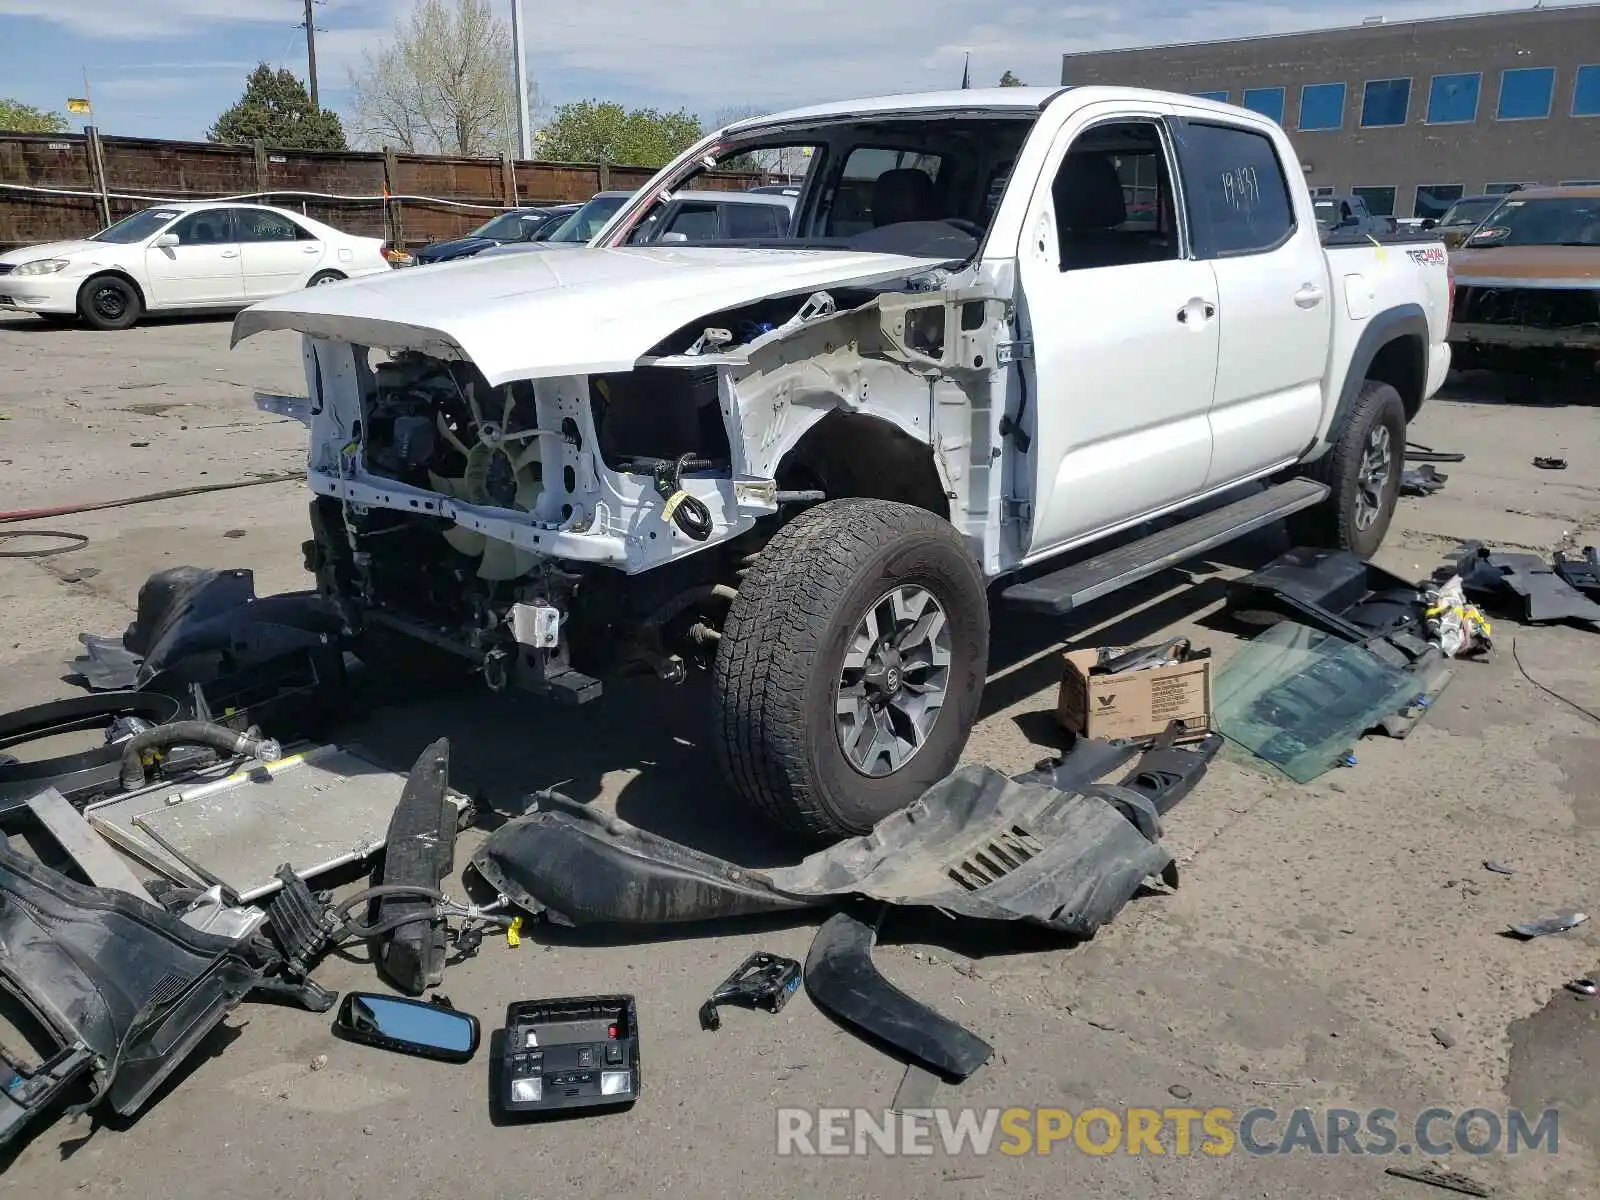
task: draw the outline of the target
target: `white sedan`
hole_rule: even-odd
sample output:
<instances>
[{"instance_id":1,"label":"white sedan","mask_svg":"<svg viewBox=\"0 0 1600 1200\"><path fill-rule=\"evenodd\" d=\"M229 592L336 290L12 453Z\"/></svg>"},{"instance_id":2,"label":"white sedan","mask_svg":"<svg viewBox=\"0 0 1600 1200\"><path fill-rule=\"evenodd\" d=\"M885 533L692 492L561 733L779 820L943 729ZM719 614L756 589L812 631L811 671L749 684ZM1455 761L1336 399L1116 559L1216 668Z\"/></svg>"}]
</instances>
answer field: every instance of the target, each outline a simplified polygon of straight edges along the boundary
<instances>
[{"instance_id":1,"label":"white sedan","mask_svg":"<svg viewBox=\"0 0 1600 1200\"><path fill-rule=\"evenodd\" d=\"M348 235L297 213L264 205L233 203L173 203L142 210L86 239L43 244L0 255L0 311L26 311L57 322L78 319L97 329L125 329L136 323L144 313L237 309L269 296L392 269L383 239Z\"/></svg>"}]
</instances>

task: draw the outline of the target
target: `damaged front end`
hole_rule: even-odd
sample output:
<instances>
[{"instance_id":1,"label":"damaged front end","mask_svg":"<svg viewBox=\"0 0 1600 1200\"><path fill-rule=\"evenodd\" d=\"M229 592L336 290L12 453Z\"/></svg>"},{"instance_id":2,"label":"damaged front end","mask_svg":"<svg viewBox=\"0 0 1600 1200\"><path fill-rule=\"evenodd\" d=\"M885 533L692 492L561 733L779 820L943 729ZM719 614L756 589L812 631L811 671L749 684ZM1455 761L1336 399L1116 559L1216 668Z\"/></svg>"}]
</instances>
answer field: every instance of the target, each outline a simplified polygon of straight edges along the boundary
<instances>
[{"instance_id":1,"label":"damaged front end","mask_svg":"<svg viewBox=\"0 0 1600 1200\"><path fill-rule=\"evenodd\" d=\"M824 289L746 300L687 319L697 306L665 310L639 322L611 353L634 355L627 365L560 349L509 360L499 343L481 345L460 322L438 330L296 312L242 315L234 339L269 326L300 328L310 398L257 397L261 408L301 420L310 427L309 480L315 494L307 564L361 648L398 634L430 644L498 690L513 685L582 702L599 695L602 677L635 670L680 680L688 659L709 659L743 572L788 511L836 495L874 495L891 485L975 533L979 555L991 483L990 414L1003 375L994 346L1009 325L1009 307L973 268L955 275L914 259L870 257ZM584 251L595 259L626 252Z\"/></svg>"},{"instance_id":2,"label":"damaged front end","mask_svg":"<svg viewBox=\"0 0 1600 1200\"><path fill-rule=\"evenodd\" d=\"M1537 375L1573 372L1590 375L1600 363L1600 257L1591 249L1573 247L1561 259L1551 246L1458 251L1450 333L1453 364L1459 369L1479 368Z\"/></svg>"}]
</instances>

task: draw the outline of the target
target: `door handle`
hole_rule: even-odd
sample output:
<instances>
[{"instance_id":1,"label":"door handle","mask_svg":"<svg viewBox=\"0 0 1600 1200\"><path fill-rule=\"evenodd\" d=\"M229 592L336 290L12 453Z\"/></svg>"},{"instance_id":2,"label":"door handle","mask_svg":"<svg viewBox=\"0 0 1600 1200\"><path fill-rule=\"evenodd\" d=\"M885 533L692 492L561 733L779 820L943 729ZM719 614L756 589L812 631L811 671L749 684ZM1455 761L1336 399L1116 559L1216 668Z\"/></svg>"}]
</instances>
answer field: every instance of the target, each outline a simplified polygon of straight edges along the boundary
<instances>
[{"instance_id":1,"label":"door handle","mask_svg":"<svg viewBox=\"0 0 1600 1200\"><path fill-rule=\"evenodd\" d=\"M235 258L239 257L239 251L235 249L223 250L220 256L223 258Z\"/></svg>"},{"instance_id":2,"label":"door handle","mask_svg":"<svg viewBox=\"0 0 1600 1200\"><path fill-rule=\"evenodd\" d=\"M316 245L308 244L302 247L302 252L306 254L317 254L321 252L321 248Z\"/></svg>"},{"instance_id":3,"label":"door handle","mask_svg":"<svg viewBox=\"0 0 1600 1200\"><path fill-rule=\"evenodd\" d=\"M1198 306L1203 313L1204 318L1209 319L1215 316L1216 310L1213 304L1198 297L1191 300L1177 311L1176 318L1181 323L1188 323L1191 318L1191 312Z\"/></svg>"},{"instance_id":4,"label":"door handle","mask_svg":"<svg viewBox=\"0 0 1600 1200\"><path fill-rule=\"evenodd\" d=\"M1322 289L1313 283L1306 283L1294 294L1294 303L1305 310L1314 307L1325 297Z\"/></svg>"}]
</instances>

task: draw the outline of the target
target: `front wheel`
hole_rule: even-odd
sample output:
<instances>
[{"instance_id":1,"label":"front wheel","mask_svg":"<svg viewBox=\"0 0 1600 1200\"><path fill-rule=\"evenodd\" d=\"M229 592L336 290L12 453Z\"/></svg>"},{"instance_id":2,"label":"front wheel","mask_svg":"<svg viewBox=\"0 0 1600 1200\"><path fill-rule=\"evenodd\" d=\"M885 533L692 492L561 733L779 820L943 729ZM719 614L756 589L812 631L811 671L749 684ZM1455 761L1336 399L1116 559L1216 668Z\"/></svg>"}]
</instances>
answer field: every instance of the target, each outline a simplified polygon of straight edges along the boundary
<instances>
[{"instance_id":1,"label":"front wheel","mask_svg":"<svg viewBox=\"0 0 1600 1200\"><path fill-rule=\"evenodd\" d=\"M819 505L800 514L768 543L741 586L723 630L714 669L716 744L720 764L734 788L769 818L814 844L867 832L882 818L905 807L955 766L977 717L987 666L989 623L984 577L950 522L913 506L872 499L846 499Z\"/></svg>"},{"instance_id":2,"label":"front wheel","mask_svg":"<svg viewBox=\"0 0 1600 1200\"><path fill-rule=\"evenodd\" d=\"M143 308L139 293L129 281L114 275L104 275L89 279L80 290L78 300L79 314L87 325L95 329L105 331L126 329L134 325L142 314Z\"/></svg>"},{"instance_id":3,"label":"front wheel","mask_svg":"<svg viewBox=\"0 0 1600 1200\"><path fill-rule=\"evenodd\" d=\"M1299 544L1347 550L1366 560L1382 545L1396 507L1403 470L1406 439L1406 414L1398 390L1386 383L1369 380L1363 382L1353 407L1328 451L1305 472L1308 476L1330 485L1330 495L1323 503L1289 517L1289 534Z\"/></svg>"}]
</instances>

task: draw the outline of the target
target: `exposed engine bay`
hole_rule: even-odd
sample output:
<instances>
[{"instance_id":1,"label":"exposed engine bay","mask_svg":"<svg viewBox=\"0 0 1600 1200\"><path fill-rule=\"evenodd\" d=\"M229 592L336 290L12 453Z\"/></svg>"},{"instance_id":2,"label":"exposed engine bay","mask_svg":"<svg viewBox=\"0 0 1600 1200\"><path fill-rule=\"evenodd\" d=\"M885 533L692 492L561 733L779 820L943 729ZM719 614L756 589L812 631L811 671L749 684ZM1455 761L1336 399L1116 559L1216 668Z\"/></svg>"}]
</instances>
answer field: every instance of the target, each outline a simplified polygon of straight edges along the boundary
<instances>
[{"instance_id":1,"label":"exposed engine bay","mask_svg":"<svg viewBox=\"0 0 1600 1200\"><path fill-rule=\"evenodd\" d=\"M639 669L676 681L715 653L720 624L745 569L788 514L837 494L901 498L910 487L921 506L982 527L990 501L990 445L973 445L973 427L987 428L996 357L990 345L1008 321L1007 306L935 291L924 278L884 286L844 287L762 301L716 314L663 338L633 369L491 383L471 360L426 349L380 349L308 334L304 346L310 401L261 396L257 403L311 425L312 534L306 563L367 656L414 657L419 639L498 690L513 684L582 701L599 695L601 677Z\"/></svg>"},{"instance_id":2,"label":"exposed engine bay","mask_svg":"<svg viewBox=\"0 0 1600 1200\"><path fill-rule=\"evenodd\" d=\"M1450 334L1458 367L1482 367L1543 374L1554 368L1592 372L1600 358L1600 289L1585 287L1519 287L1458 285Z\"/></svg>"}]
</instances>

